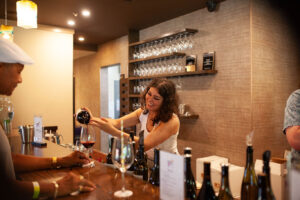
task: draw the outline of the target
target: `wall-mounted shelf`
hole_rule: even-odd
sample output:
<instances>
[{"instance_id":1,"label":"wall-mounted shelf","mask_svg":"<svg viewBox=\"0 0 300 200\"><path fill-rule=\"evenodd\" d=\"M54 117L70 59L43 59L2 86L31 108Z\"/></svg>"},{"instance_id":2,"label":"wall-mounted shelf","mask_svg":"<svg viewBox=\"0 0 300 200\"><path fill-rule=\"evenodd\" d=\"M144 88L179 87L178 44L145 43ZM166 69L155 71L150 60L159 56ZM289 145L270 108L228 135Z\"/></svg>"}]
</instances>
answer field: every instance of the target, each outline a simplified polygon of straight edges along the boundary
<instances>
[{"instance_id":1,"label":"wall-mounted shelf","mask_svg":"<svg viewBox=\"0 0 300 200\"><path fill-rule=\"evenodd\" d=\"M141 41L137 42L136 42L129 44L129 47L137 46L143 44L157 40L158 40L169 37L180 34L189 33L195 33L199 31L195 29L184 28L186 29L178 30L180 31L171 32L164 34L160 36L156 37Z\"/></svg>"},{"instance_id":2,"label":"wall-mounted shelf","mask_svg":"<svg viewBox=\"0 0 300 200\"><path fill-rule=\"evenodd\" d=\"M133 98L137 98L141 97L141 94L129 94L128 96Z\"/></svg>"},{"instance_id":3,"label":"wall-mounted shelf","mask_svg":"<svg viewBox=\"0 0 300 200\"><path fill-rule=\"evenodd\" d=\"M201 71L189 72L185 72L177 73L167 74L155 75L151 76L135 77L129 77L128 80L135 80L146 79L161 78L172 77L183 76L200 75L205 75L216 74L217 72L217 70L199 70Z\"/></svg>"},{"instance_id":4,"label":"wall-mounted shelf","mask_svg":"<svg viewBox=\"0 0 300 200\"><path fill-rule=\"evenodd\" d=\"M179 115L179 119L198 119L199 117L199 115L194 114L192 115L188 115L190 116L184 115Z\"/></svg>"},{"instance_id":5,"label":"wall-mounted shelf","mask_svg":"<svg viewBox=\"0 0 300 200\"><path fill-rule=\"evenodd\" d=\"M160 56L153 56L141 59L139 59L129 60L129 62L130 64L135 63L136 63L152 60L156 60L162 58L166 58L176 56L184 56L187 54L178 52L173 52L173 53L158 55Z\"/></svg>"}]
</instances>

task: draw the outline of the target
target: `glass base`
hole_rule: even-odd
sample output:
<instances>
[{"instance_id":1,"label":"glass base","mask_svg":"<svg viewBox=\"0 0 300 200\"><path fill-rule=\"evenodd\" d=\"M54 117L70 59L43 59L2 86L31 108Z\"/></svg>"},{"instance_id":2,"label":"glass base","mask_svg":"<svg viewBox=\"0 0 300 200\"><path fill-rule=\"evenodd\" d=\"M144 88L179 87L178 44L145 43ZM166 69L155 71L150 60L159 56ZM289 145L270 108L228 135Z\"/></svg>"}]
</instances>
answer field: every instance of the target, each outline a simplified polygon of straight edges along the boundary
<instances>
[{"instance_id":1,"label":"glass base","mask_svg":"<svg viewBox=\"0 0 300 200\"><path fill-rule=\"evenodd\" d=\"M120 190L118 192L117 190L114 194L115 197L123 198L124 197L128 197L132 196L133 192L129 190L123 190L125 191Z\"/></svg>"}]
</instances>

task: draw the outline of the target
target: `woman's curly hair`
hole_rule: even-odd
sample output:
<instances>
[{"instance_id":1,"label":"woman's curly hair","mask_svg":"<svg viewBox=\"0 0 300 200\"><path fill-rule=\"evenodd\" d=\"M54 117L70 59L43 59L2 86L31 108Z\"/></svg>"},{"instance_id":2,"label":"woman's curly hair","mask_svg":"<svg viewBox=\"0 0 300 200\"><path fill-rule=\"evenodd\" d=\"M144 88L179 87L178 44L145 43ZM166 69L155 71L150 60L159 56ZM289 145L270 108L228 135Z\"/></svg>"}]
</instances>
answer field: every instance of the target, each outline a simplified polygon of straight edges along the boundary
<instances>
[{"instance_id":1,"label":"woman's curly hair","mask_svg":"<svg viewBox=\"0 0 300 200\"><path fill-rule=\"evenodd\" d=\"M178 114L178 97L177 95L175 86L173 82L169 80L165 79L160 79L156 78L158 79L153 79L147 87L142 94L141 99L141 104L143 111L144 109L144 114L148 113L148 111L145 104L146 102L146 95L151 87L155 88L157 89L159 94L163 97L163 101L157 116L156 117L153 122L153 124L157 123L160 121L165 122L169 121L172 117L173 113Z\"/></svg>"}]
</instances>

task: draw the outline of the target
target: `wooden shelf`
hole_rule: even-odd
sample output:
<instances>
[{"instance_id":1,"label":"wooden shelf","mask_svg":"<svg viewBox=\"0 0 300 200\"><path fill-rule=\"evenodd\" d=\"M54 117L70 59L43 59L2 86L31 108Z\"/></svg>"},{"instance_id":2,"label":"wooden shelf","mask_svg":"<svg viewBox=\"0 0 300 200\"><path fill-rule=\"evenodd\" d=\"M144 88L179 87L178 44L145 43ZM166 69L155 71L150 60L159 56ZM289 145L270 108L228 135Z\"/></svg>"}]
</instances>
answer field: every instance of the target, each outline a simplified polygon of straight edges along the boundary
<instances>
[{"instance_id":1,"label":"wooden shelf","mask_svg":"<svg viewBox=\"0 0 300 200\"><path fill-rule=\"evenodd\" d=\"M157 56L153 56L141 59L139 59L129 60L130 65L131 63L135 63L151 60L155 60L157 59L170 57L177 56L184 56L187 54L178 52L174 52L169 54L164 54Z\"/></svg>"},{"instance_id":2,"label":"wooden shelf","mask_svg":"<svg viewBox=\"0 0 300 200\"><path fill-rule=\"evenodd\" d=\"M184 29L177 31L164 34L156 37L141 41L129 44L129 47L135 46L147 43L153 41L169 37L179 34L184 33L195 33L199 31L195 29L184 28L186 29Z\"/></svg>"},{"instance_id":3,"label":"wooden shelf","mask_svg":"<svg viewBox=\"0 0 300 200\"><path fill-rule=\"evenodd\" d=\"M172 77L183 76L200 75L205 75L216 74L217 72L217 70L200 70L202 71L188 72L177 73L167 74L155 75L151 76L135 77L129 77L128 80L132 80L147 79L159 78Z\"/></svg>"},{"instance_id":4,"label":"wooden shelf","mask_svg":"<svg viewBox=\"0 0 300 200\"><path fill-rule=\"evenodd\" d=\"M179 115L179 118L182 119L198 119L199 117L199 115L194 114L192 115L187 116L185 115Z\"/></svg>"},{"instance_id":5,"label":"wooden shelf","mask_svg":"<svg viewBox=\"0 0 300 200\"><path fill-rule=\"evenodd\" d=\"M141 97L141 94L129 94L129 97L137 98Z\"/></svg>"}]
</instances>

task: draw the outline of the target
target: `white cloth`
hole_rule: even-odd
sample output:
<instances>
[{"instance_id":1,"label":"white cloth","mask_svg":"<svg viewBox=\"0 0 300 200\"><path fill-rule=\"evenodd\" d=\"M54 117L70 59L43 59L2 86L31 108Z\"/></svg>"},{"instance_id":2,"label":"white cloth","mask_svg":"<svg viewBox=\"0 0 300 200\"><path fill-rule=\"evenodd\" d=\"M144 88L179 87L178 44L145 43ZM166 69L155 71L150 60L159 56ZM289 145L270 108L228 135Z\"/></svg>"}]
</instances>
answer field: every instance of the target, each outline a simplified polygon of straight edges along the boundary
<instances>
[{"instance_id":1,"label":"white cloth","mask_svg":"<svg viewBox=\"0 0 300 200\"><path fill-rule=\"evenodd\" d=\"M177 144L177 137L179 133L179 129L177 132L177 133L171 136L166 140L162 143L151 149L146 152L149 159L153 160L154 154L154 148L158 148L161 150L166 151L171 153L180 154L178 153ZM141 125L141 130L144 130L144 138L146 139L149 133L146 126L149 113L145 114L141 113L140 117L139 118ZM154 129L159 125L157 124L155 124Z\"/></svg>"},{"instance_id":2,"label":"white cloth","mask_svg":"<svg viewBox=\"0 0 300 200\"><path fill-rule=\"evenodd\" d=\"M6 39L3 39L1 36L0 39L0 62L5 63L17 63L25 65L32 64L35 62L17 45L13 42Z\"/></svg>"},{"instance_id":3,"label":"white cloth","mask_svg":"<svg viewBox=\"0 0 300 200\"><path fill-rule=\"evenodd\" d=\"M1 125L0 126L0 172L1 182L4 180L15 180L15 175L13 163L11 154L11 150L9 142L7 137Z\"/></svg>"}]
</instances>

